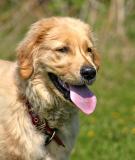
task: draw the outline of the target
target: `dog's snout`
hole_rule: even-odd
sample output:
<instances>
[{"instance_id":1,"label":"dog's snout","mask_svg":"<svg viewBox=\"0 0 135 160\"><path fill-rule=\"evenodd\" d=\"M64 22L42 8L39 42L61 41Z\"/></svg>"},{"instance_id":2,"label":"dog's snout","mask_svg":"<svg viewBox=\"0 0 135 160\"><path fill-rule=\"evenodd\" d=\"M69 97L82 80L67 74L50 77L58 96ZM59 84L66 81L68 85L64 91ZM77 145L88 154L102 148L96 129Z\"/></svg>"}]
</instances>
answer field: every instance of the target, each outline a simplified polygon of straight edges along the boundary
<instances>
[{"instance_id":1,"label":"dog's snout","mask_svg":"<svg viewBox=\"0 0 135 160\"><path fill-rule=\"evenodd\" d=\"M91 80L91 79L95 78L96 74L96 71L94 67L87 66L83 66L80 71L81 76L85 79L87 80Z\"/></svg>"}]
</instances>

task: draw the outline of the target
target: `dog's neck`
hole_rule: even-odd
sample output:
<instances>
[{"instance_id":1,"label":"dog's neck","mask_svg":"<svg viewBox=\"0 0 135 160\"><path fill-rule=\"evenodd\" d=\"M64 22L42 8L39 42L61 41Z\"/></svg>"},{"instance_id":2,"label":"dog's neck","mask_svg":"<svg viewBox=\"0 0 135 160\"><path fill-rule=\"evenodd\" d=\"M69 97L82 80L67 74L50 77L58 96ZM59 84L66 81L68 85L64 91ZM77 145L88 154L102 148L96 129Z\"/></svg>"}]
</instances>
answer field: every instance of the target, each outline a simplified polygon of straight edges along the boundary
<instances>
[{"instance_id":1,"label":"dog's neck","mask_svg":"<svg viewBox=\"0 0 135 160\"><path fill-rule=\"evenodd\" d=\"M58 128L62 127L65 123L69 123L70 117L77 112L75 108L67 101L61 98L55 94L55 93L51 88L47 87L46 82L41 79L43 78L35 77L34 78L27 81L28 82L22 81L20 86L22 86L20 89L22 95L25 95L29 102L33 107L34 111L38 114L41 120L42 120L46 119L48 122L50 127L54 128Z\"/></svg>"}]
</instances>

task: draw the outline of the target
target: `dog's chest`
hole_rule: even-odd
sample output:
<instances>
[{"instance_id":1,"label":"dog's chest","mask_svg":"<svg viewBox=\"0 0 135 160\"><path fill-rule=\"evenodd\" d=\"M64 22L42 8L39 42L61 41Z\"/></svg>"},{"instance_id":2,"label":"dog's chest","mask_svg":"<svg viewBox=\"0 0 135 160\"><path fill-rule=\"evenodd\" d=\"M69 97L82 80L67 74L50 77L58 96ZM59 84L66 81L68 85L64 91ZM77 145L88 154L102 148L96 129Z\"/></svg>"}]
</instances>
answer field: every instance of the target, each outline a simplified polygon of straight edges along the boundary
<instances>
[{"instance_id":1,"label":"dog's chest","mask_svg":"<svg viewBox=\"0 0 135 160\"><path fill-rule=\"evenodd\" d=\"M69 122L63 124L61 128L60 126L58 133L57 131L57 134L65 146L65 147L59 145L54 141L53 141L48 145L46 149L47 153L47 155L50 155L47 160L49 159L50 160L67 160L74 145L76 137L78 133L79 127L78 115L76 114L74 114L74 115L70 117L70 121L67 121Z\"/></svg>"},{"instance_id":2,"label":"dog's chest","mask_svg":"<svg viewBox=\"0 0 135 160\"><path fill-rule=\"evenodd\" d=\"M79 115L75 114L70 117L70 121L66 122L68 123L63 123L63 125L62 126L58 128L58 132L56 132L57 135L61 140L65 146L66 147L64 147L60 145L54 140L51 141L48 145L44 145L45 146L39 149L43 150L41 151L38 149L36 152L35 150L35 154L37 151L37 155L39 155L39 151L43 153L45 154L42 154L43 158L41 158L41 156L38 157L42 159L40 160L67 160L74 145L76 136L78 132L78 116ZM42 147L45 142L47 135L43 135L44 137L43 141L42 142ZM33 137L34 139L38 137ZM60 120L56 121L59 122L59 121ZM38 160L40 159L35 159ZM51 122L53 122L52 120ZM39 133L40 135L40 132Z\"/></svg>"},{"instance_id":3,"label":"dog's chest","mask_svg":"<svg viewBox=\"0 0 135 160\"><path fill-rule=\"evenodd\" d=\"M65 103L66 104L61 104L57 106L57 105L52 108L52 109L45 111L44 116L47 120L48 121L50 126L54 128L61 127L67 124L71 123L71 117L75 114L77 114L75 109L71 106L70 106Z\"/></svg>"}]
</instances>

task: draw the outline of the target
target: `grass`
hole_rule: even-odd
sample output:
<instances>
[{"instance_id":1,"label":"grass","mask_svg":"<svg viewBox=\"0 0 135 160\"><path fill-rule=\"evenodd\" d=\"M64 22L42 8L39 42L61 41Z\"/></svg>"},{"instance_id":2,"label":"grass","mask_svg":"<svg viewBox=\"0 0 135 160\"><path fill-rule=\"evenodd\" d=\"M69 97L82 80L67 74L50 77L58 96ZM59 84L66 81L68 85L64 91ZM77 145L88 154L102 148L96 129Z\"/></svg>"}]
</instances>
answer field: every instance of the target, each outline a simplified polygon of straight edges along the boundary
<instances>
[{"instance_id":1,"label":"grass","mask_svg":"<svg viewBox=\"0 0 135 160\"><path fill-rule=\"evenodd\" d=\"M80 133L74 150L72 156L71 160L76 160L81 159L90 160L131 160L135 159L135 148L134 150L135 142L135 97L134 99L135 93L135 88L134 90L135 83L134 79L135 71L135 65L133 57L126 62L125 62L120 55L120 53L118 57L112 58L106 54L102 58L102 66L96 82L92 87L92 89L97 96L98 101L97 106L95 113L89 116L85 116L84 114L80 113L81 120L80 127Z\"/></svg>"}]
</instances>

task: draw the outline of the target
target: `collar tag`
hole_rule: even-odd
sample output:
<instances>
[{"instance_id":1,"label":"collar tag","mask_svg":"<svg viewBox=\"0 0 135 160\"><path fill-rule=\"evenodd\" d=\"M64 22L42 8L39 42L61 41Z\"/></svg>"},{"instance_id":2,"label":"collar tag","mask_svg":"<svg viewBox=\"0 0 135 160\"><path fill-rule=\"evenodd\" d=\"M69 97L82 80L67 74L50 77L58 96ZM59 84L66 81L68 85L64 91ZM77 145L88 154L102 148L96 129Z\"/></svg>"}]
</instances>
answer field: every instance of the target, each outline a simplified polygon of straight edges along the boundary
<instances>
[{"instance_id":1,"label":"collar tag","mask_svg":"<svg viewBox=\"0 0 135 160\"><path fill-rule=\"evenodd\" d=\"M53 130L52 134L48 133L45 134L49 137L46 138L45 145L48 145L53 139L56 133L56 132L57 131Z\"/></svg>"}]
</instances>

